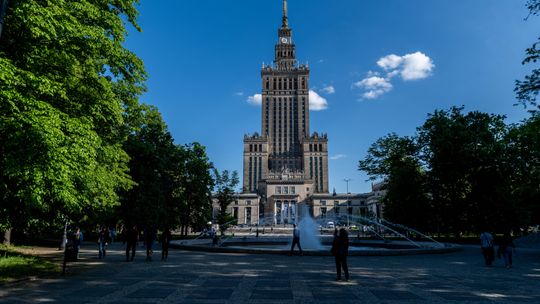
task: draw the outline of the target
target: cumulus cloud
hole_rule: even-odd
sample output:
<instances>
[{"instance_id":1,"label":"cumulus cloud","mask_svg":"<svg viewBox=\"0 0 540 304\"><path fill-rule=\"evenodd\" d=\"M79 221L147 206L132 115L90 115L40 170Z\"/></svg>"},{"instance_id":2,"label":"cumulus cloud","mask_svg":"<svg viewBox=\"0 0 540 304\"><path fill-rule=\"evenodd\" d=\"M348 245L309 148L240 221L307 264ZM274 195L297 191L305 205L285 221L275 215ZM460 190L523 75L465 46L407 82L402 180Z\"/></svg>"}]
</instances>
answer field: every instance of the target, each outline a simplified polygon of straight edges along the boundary
<instances>
[{"instance_id":1,"label":"cumulus cloud","mask_svg":"<svg viewBox=\"0 0 540 304\"><path fill-rule=\"evenodd\" d=\"M252 105L258 106L262 104L262 95L260 94L254 94L256 95L249 96L247 100L248 103Z\"/></svg>"},{"instance_id":2,"label":"cumulus cloud","mask_svg":"<svg viewBox=\"0 0 540 304\"><path fill-rule=\"evenodd\" d=\"M416 52L400 56L392 54L382 57L377 61L377 65L382 69L385 74L383 78L379 72L369 71L364 79L353 84L353 87L355 87L364 89L363 98L368 99L375 99L392 89L391 79L398 76L404 81L420 80L429 77L435 67L433 60L422 52Z\"/></svg>"},{"instance_id":3,"label":"cumulus cloud","mask_svg":"<svg viewBox=\"0 0 540 304\"><path fill-rule=\"evenodd\" d=\"M381 58L377 61L377 65L388 72L386 77L393 77L399 74L404 81L421 79L426 78L431 75L431 73L435 66L431 58L421 52L416 52L400 56L393 54Z\"/></svg>"},{"instance_id":4,"label":"cumulus cloud","mask_svg":"<svg viewBox=\"0 0 540 304\"><path fill-rule=\"evenodd\" d=\"M335 93L335 89L332 85L328 85L330 86L327 86L322 89L324 93L325 92L327 94L333 94Z\"/></svg>"},{"instance_id":5,"label":"cumulus cloud","mask_svg":"<svg viewBox=\"0 0 540 304\"><path fill-rule=\"evenodd\" d=\"M391 90L393 86L389 81L389 79L384 78L377 76L372 76L364 79L353 84L354 87L362 88L366 91L362 95L363 98L370 99L375 99L385 93Z\"/></svg>"},{"instance_id":6,"label":"cumulus cloud","mask_svg":"<svg viewBox=\"0 0 540 304\"><path fill-rule=\"evenodd\" d=\"M431 73L435 66L431 58L420 52L409 54L403 56L403 61L401 73L400 73L403 80L414 80L427 78Z\"/></svg>"},{"instance_id":7,"label":"cumulus cloud","mask_svg":"<svg viewBox=\"0 0 540 304\"><path fill-rule=\"evenodd\" d=\"M377 65L385 70L395 69L403 62L403 58L394 54L392 54L381 58L377 61Z\"/></svg>"},{"instance_id":8,"label":"cumulus cloud","mask_svg":"<svg viewBox=\"0 0 540 304\"><path fill-rule=\"evenodd\" d=\"M309 94L309 104L310 110L314 111L318 111L325 110L328 108L328 103L326 99L318 94L318 93L310 89ZM260 106L262 103L262 95L260 94L255 94L251 96L248 96L247 101L250 104L256 106Z\"/></svg>"},{"instance_id":9,"label":"cumulus cloud","mask_svg":"<svg viewBox=\"0 0 540 304\"><path fill-rule=\"evenodd\" d=\"M322 97L316 92L310 89L309 94L309 104L310 110L315 111L319 111L324 110L328 108L328 103L326 99Z\"/></svg>"},{"instance_id":10,"label":"cumulus cloud","mask_svg":"<svg viewBox=\"0 0 540 304\"><path fill-rule=\"evenodd\" d=\"M330 157L331 160L338 160L344 158L348 157L346 156L348 155L341 154L337 154L335 155Z\"/></svg>"}]
</instances>

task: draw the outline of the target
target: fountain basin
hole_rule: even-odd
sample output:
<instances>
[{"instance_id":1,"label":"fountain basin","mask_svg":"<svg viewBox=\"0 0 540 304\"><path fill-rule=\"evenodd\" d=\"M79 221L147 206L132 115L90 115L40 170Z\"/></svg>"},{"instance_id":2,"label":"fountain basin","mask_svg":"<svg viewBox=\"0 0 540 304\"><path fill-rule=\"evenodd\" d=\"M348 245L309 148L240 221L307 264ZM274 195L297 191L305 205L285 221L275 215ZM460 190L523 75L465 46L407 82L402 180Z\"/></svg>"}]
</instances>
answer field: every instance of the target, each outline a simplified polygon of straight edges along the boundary
<instances>
[{"instance_id":1,"label":"fountain basin","mask_svg":"<svg viewBox=\"0 0 540 304\"><path fill-rule=\"evenodd\" d=\"M183 250L213 252L229 253L260 254L280 254L285 255L290 253L291 237L234 237L222 242L220 246L212 246L211 240L207 239L188 241L172 241L170 247ZM408 242L400 241L394 241L388 242L375 240L350 238L349 243L349 256L387 256L448 253L463 250L460 246L449 244L438 245L430 242L417 242L421 247L414 246ZM303 248L303 255L312 256L332 256L330 250L332 239L331 237L321 237L322 246L319 248ZM299 250L295 247L295 254Z\"/></svg>"}]
</instances>

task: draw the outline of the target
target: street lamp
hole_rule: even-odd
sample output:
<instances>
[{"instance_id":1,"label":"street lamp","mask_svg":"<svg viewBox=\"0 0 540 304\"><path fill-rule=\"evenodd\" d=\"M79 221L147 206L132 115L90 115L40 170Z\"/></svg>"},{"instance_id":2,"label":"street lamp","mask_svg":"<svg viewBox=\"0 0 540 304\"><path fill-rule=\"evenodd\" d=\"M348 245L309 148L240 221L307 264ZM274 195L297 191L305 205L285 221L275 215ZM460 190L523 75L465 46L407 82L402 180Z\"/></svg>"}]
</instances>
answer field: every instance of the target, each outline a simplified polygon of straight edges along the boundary
<instances>
[{"instance_id":1,"label":"street lamp","mask_svg":"<svg viewBox=\"0 0 540 304\"><path fill-rule=\"evenodd\" d=\"M2 31L5 19L6 11L7 13L7 8L8 0L1 0L0 7L0 39L1 37Z\"/></svg>"},{"instance_id":2,"label":"street lamp","mask_svg":"<svg viewBox=\"0 0 540 304\"><path fill-rule=\"evenodd\" d=\"M344 181L346 182L347 198L347 227L349 227L349 211L350 205L349 207L350 200L348 186L350 181L352 181L353 180L349 178L345 178Z\"/></svg>"}]
</instances>

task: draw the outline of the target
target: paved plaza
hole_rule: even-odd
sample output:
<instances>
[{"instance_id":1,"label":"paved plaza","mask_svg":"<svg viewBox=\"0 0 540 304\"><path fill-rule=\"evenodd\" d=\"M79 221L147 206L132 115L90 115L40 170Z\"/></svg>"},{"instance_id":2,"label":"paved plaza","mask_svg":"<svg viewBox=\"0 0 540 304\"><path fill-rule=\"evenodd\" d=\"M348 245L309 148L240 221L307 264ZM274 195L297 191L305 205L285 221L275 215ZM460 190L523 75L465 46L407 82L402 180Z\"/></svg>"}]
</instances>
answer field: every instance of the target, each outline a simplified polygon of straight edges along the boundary
<instances>
[{"instance_id":1,"label":"paved plaza","mask_svg":"<svg viewBox=\"0 0 540 304\"><path fill-rule=\"evenodd\" d=\"M97 251L89 245L82 252L82 262L70 266L68 276L49 279L40 279L8 285L0 286L0 303L236 303L448 303L540 303L540 250L518 248L513 269L504 269L501 260L497 260L492 268L484 268L478 247L465 247L462 252L434 255L374 257L349 257L351 282L336 282L333 257L310 256L256 255L211 253L171 250L168 262L159 261L160 252L156 250L153 262L145 262L142 247L138 252L134 262L125 262L121 244L116 244L111 247L105 260L97 260Z\"/></svg>"}]
</instances>

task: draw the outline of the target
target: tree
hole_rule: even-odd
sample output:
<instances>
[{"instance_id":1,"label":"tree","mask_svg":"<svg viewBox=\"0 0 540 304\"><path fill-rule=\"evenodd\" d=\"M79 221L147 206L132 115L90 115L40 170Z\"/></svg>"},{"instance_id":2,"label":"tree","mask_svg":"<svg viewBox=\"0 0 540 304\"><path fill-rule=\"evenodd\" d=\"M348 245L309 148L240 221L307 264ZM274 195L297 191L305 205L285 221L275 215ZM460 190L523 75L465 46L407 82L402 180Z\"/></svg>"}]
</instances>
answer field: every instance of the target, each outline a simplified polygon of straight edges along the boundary
<instances>
[{"instance_id":1,"label":"tree","mask_svg":"<svg viewBox=\"0 0 540 304\"><path fill-rule=\"evenodd\" d=\"M214 178L212 177L213 165L209 160L204 146L198 143L193 143L184 147L187 154L184 164L185 171L182 172L180 177L185 187L181 196L181 204L179 210L179 220L182 227L182 231L183 235L187 235L188 227L193 227L200 228L205 226L208 221L212 219L212 190L215 184Z\"/></svg>"},{"instance_id":2,"label":"tree","mask_svg":"<svg viewBox=\"0 0 540 304\"><path fill-rule=\"evenodd\" d=\"M182 147L175 146L172 137L157 108L142 104L140 116L135 130L124 144L124 148L130 158L129 167L131 176L136 185L123 195L121 211L121 217L129 224L135 223L146 226L162 223L166 225L171 224L167 217L170 211L167 207L172 197L173 188L171 178L171 168L178 168L178 163L183 162L184 152Z\"/></svg>"},{"instance_id":3,"label":"tree","mask_svg":"<svg viewBox=\"0 0 540 304\"><path fill-rule=\"evenodd\" d=\"M525 79L521 81L520 80L516 81L515 91L517 95L518 102L526 107L530 106L538 108L540 106L537 102L538 93L540 92L540 68L534 68L530 75L525 76ZM526 56L522 63L523 65L527 64L536 63L540 58L540 37L531 47L526 50ZM531 15L536 15L540 14L540 0L528 0L527 7ZM534 112L538 110L530 110Z\"/></svg>"},{"instance_id":4,"label":"tree","mask_svg":"<svg viewBox=\"0 0 540 304\"><path fill-rule=\"evenodd\" d=\"M479 226L491 225L500 226L504 213L509 217L514 217L508 211L512 210L508 204L508 182L506 178L507 172L503 139L506 133L506 127L503 116L493 115L477 112L462 113L463 107L453 107L447 111L438 110L429 115L425 123L418 129L423 158L428 170L428 186L441 231L452 232L458 235L462 232L479 230Z\"/></svg>"},{"instance_id":5,"label":"tree","mask_svg":"<svg viewBox=\"0 0 540 304\"><path fill-rule=\"evenodd\" d=\"M137 115L132 115L133 132L125 143L125 149L130 157L129 167L135 186L124 193L120 213L126 223L148 226L158 226L181 227L182 234L186 235L189 227L202 227L211 217L211 191L213 187L213 180L211 174L212 165L209 161L204 147L197 143L183 146L175 144L171 134L156 107L142 105Z\"/></svg>"},{"instance_id":6,"label":"tree","mask_svg":"<svg viewBox=\"0 0 540 304\"><path fill-rule=\"evenodd\" d=\"M507 178L512 181L509 193L519 217L519 222L513 223L522 227L540 223L540 116L537 112L521 124L512 126L509 131L505 139L507 147L507 155L509 170Z\"/></svg>"},{"instance_id":7,"label":"tree","mask_svg":"<svg viewBox=\"0 0 540 304\"><path fill-rule=\"evenodd\" d=\"M359 162L359 169L367 172L371 180L381 179L385 180L387 192L382 201L385 207L385 216L388 220L403 224L423 230L428 229L432 218L431 213L432 209L426 196L425 183L425 173L421 165L419 155L420 150L415 138L405 137L400 137L393 133L377 140L369 149L367 156Z\"/></svg>"},{"instance_id":8,"label":"tree","mask_svg":"<svg viewBox=\"0 0 540 304\"><path fill-rule=\"evenodd\" d=\"M227 207L236 200L235 188L238 184L239 180L237 171L233 171L231 175L227 169L220 173L217 169L214 172L216 184L215 185L215 197L217 201L220 208L218 218L218 222L220 226L221 234L223 235L228 226L234 219L227 211Z\"/></svg>"},{"instance_id":9,"label":"tree","mask_svg":"<svg viewBox=\"0 0 540 304\"><path fill-rule=\"evenodd\" d=\"M118 191L133 186L127 171L128 156L121 148L129 130L126 120L130 108L137 104L138 97L145 89L144 83L146 76L142 61L123 46L126 30L124 20L139 29L135 21L138 13L135 7L139 0L113 1L14 1L9 1L0 46L0 228L14 227L24 229L30 226L44 226L53 225L64 216L74 220L81 218L90 211L110 210L119 203Z\"/></svg>"}]
</instances>

